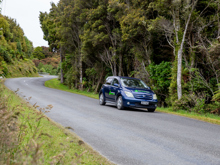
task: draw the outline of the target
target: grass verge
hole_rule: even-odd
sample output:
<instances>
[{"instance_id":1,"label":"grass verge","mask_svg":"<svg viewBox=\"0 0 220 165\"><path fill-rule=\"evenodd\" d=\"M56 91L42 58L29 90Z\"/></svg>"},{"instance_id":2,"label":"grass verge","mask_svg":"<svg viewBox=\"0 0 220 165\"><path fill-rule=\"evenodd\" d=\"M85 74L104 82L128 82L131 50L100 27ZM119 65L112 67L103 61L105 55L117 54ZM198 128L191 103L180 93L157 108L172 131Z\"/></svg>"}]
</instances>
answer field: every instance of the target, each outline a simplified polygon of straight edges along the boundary
<instances>
[{"instance_id":1,"label":"grass verge","mask_svg":"<svg viewBox=\"0 0 220 165\"><path fill-rule=\"evenodd\" d=\"M158 106L157 111L161 112L168 113L172 114L186 117L203 121L208 122L213 124L217 124L220 125L220 116L219 116L212 114L200 114L192 112L188 112L183 110L173 111L172 108L159 108ZM57 89L69 92L84 95L93 98L98 99L98 94L93 94L95 93L83 91L70 89L66 86L62 84L56 79L52 79L45 82L45 86L48 87Z\"/></svg>"},{"instance_id":2,"label":"grass verge","mask_svg":"<svg viewBox=\"0 0 220 165\"><path fill-rule=\"evenodd\" d=\"M95 165L99 164L108 165L112 164L107 159L103 157L98 153L93 150L86 144L76 135L70 131L71 127L64 128L50 119L45 116L44 114L52 109L52 105L48 105L48 107L44 108L40 108L39 111L35 109L40 107L36 105L33 106L27 103L31 98L26 101L22 99L16 94L6 88L3 84L3 80L0 80L0 149L0 164L84 164Z\"/></svg>"},{"instance_id":3,"label":"grass verge","mask_svg":"<svg viewBox=\"0 0 220 165\"><path fill-rule=\"evenodd\" d=\"M172 108L159 108L158 106L157 111L167 113L181 116L190 118L199 120L207 122L214 124L216 124L220 125L220 116L219 116L212 114L199 114L194 112L190 112L183 110L173 111Z\"/></svg>"},{"instance_id":4,"label":"grass verge","mask_svg":"<svg viewBox=\"0 0 220 165\"><path fill-rule=\"evenodd\" d=\"M83 91L75 89L69 89L68 86L62 84L56 79L53 79L46 81L45 84L46 87L53 88L61 90L68 92L69 92L82 95L93 98L98 99L99 99L99 95L92 92Z\"/></svg>"}]
</instances>

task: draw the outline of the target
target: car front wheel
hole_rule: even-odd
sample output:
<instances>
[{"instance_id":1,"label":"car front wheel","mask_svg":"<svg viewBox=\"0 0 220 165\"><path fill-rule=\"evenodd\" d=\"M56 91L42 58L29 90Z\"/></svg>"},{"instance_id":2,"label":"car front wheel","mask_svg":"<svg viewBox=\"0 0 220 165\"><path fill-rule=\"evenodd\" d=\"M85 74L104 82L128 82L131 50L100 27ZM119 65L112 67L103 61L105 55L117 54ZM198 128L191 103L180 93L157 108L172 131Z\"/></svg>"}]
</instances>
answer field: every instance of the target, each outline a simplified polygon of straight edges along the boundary
<instances>
[{"instance_id":1,"label":"car front wheel","mask_svg":"<svg viewBox=\"0 0 220 165\"><path fill-rule=\"evenodd\" d=\"M119 96L117 100L117 108L120 110L124 109L122 96Z\"/></svg>"},{"instance_id":2,"label":"car front wheel","mask_svg":"<svg viewBox=\"0 0 220 165\"><path fill-rule=\"evenodd\" d=\"M99 97L99 104L101 105L105 105L106 104L104 98L103 93L101 93Z\"/></svg>"}]
</instances>

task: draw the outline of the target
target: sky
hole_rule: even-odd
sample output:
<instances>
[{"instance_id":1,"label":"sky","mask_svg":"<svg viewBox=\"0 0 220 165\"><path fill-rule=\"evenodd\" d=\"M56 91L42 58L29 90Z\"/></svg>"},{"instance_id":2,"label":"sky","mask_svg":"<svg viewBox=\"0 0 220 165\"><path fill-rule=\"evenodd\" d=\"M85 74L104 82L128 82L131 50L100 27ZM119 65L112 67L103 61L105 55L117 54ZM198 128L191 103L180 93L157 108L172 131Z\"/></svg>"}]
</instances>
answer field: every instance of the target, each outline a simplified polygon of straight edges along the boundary
<instances>
[{"instance_id":1,"label":"sky","mask_svg":"<svg viewBox=\"0 0 220 165\"><path fill-rule=\"evenodd\" d=\"M2 10L1 14L8 16L16 20L17 22L23 30L25 34L25 35L29 40L33 42L33 46L35 47L40 46L48 46L48 42L43 39L43 33L40 27L39 17L40 11L43 12L49 12L49 11L51 7L50 3L53 2L56 4L60 1L58 0L3 0L2 4L0 6Z\"/></svg>"}]
</instances>

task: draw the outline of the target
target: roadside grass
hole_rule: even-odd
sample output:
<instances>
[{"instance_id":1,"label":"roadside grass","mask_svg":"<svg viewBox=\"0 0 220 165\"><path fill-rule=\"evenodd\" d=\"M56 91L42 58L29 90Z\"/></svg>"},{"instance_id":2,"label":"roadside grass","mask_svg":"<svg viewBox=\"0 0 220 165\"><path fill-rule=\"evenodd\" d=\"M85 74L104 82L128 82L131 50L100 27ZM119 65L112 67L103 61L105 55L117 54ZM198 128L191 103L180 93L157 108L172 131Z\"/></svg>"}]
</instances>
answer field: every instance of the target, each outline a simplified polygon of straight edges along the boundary
<instances>
[{"instance_id":1,"label":"roadside grass","mask_svg":"<svg viewBox=\"0 0 220 165\"><path fill-rule=\"evenodd\" d=\"M26 101L20 98L17 94L13 92L8 89L3 85L4 81L0 79L0 150L0 164L53 164L81 164L98 165L96 164L108 165L112 164L105 158L95 151L89 146L82 141L79 137L72 132L74 128L69 127L65 128L49 119L43 114L53 110L52 109L53 105L49 105L45 108L40 108L35 104L34 106L27 103L31 98L26 99Z\"/></svg>"},{"instance_id":2,"label":"roadside grass","mask_svg":"<svg viewBox=\"0 0 220 165\"><path fill-rule=\"evenodd\" d=\"M68 86L62 84L56 79L53 79L46 81L45 84L46 87L53 88L61 90L68 92L69 92L82 95L93 98L98 99L99 99L99 95L94 93L95 92L80 91L82 90L73 89L69 89Z\"/></svg>"},{"instance_id":3,"label":"roadside grass","mask_svg":"<svg viewBox=\"0 0 220 165\"><path fill-rule=\"evenodd\" d=\"M156 110L160 112L161 112L177 115L190 118L199 120L207 122L214 124L216 124L220 125L220 116L213 114L205 113L207 114L200 114L193 112L191 112L183 110L173 111L172 108L164 108L158 107Z\"/></svg>"},{"instance_id":4,"label":"roadside grass","mask_svg":"<svg viewBox=\"0 0 220 165\"><path fill-rule=\"evenodd\" d=\"M203 121L208 122L213 124L217 124L220 125L220 116L212 114L200 114L193 112L184 111L184 110L173 111L172 108L161 108L159 107L155 110L157 111L172 114L186 117ZM98 99L98 94L95 94L91 92L82 91L73 89L70 89L66 86L62 84L56 79L52 79L45 82L45 86L48 87L57 89L69 92L84 95L93 98Z\"/></svg>"}]
</instances>

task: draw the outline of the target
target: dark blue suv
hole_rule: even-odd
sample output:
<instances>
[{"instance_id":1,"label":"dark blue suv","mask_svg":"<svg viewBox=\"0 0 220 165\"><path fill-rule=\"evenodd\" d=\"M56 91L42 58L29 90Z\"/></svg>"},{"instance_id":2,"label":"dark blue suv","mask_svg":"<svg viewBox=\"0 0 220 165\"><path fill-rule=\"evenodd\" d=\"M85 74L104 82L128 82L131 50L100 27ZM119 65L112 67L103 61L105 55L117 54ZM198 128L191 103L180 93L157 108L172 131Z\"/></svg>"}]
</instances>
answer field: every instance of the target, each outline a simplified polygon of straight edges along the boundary
<instances>
[{"instance_id":1,"label":"dark blue suv","mask_svg":"<svg viewBox=\"0 0 220 165\"><path fill-rule=\"evenodd\" d=\"M100 105L104 105L107 103L115 104L116 105L118 109L124 109L124 107L126 107L147 108L149 112L154 112L157 106L157 97L156 95L142 80L134 78L128 77L114 76L112 76L107 78L105 83L102 87L99 93L99 101Z\"/></svg>"}]
</instances>

